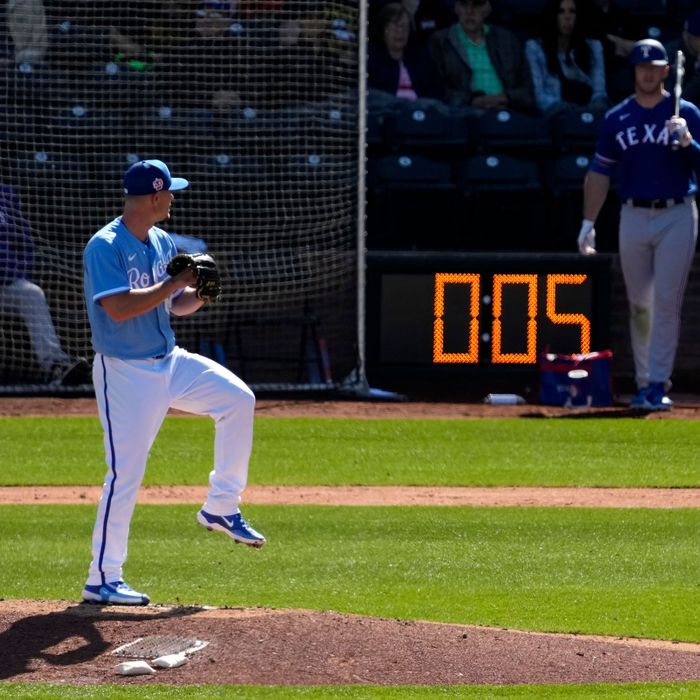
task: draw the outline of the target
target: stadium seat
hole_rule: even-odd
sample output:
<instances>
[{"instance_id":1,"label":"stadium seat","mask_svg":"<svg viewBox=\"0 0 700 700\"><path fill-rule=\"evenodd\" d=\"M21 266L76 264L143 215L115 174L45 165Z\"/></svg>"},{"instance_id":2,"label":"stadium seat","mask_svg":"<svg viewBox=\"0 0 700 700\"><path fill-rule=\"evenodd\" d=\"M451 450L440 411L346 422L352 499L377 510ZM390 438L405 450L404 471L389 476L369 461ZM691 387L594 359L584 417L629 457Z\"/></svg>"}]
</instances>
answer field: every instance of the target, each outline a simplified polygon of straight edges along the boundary
<instances>
[{"instance_id":1,"label":"stadium seat","mask_svg":"<svg viewBox=\"0 0 700 700\"><path fill-rule=\"evenodd\" d=\"M262 193L265 189L267 172L264 162L253 157L227 152L222 149L211 148L192 153L182 164L176 159L172 161L172 172L181 172L191 183L187 193L188 205L178 210L178 225L184 230L207 239L207 232L215 227L215 222L225 216L229 222L227 234L234 237L239 228L244 232L253 217L260 216L265 203Z\"/></svg>"},{"instance_id":2,"label":"stadium seat","mask_svg":"<svg viewBox=\"0 0 700 700\"><path fill-rule=\"evenodd\" d=\"M76 81L76 91L75 96L87 103L99 108L111 108L129 111L140 111L153 100L156 89L156 82L154 77L151 73L128 70L111 61L91 63L82 68L79 73L79 81Z\"/></svg>"},{"instance_id":3,"label":"stadium seat","mask_svg":"<svg viewBox=\"0 0 700 700\"><path fill-rule=\"evenodd\" d=\"M583 191L583 181L590 165L591 153L574 153L551 159L546 165L545 174L548 196L548 215L547 228L551 233L550 250L572 251L582 219Z\"/></svg>"},{"instance_id":4,"label":"stadium seat","mask_svg":"<svg viewBox=\"0 0 700 700\"><path fill-rule=\"evenodd\" d=\"M384 126L387 118L391 113L391 109L369 109L367 113L366 124L366 142L369 152L373 154L377 154L385 150L387 145L384 136Z\"/></svg>"},{"instance_id":5,"label":"stadium seat","mask_svg":"<svg viewBox=\"0 0 700 700\"><path fill-rule=\"evenodd\" d=\"M583 181L590 165L591 159L591 154L584 154L580 153L567 155L548 162L545 177L548 184L548 190L555 194L558 194L564 191L581 191L583 186Z\"/></svg>"},{"instance_id":6,"label":"stadium seat","mask_svg":"<svg viewBox=\"0 0 700 700\"><path fill-rule=\"evenodd\" d=\"M569 154L553 159L547 163L545 175L548 195L548 218L546 226L551 233L548 249L570 252L575 249L575 244L582 218L584 180L591 162L592 154L587 152ZM618 180L616 172L611 179L610 192L596 222L598 250L607 252L615 250L619 217L619 197L617 193Z\"/></svg>"},{"instance_id":7,"label":"stadium seat","mask_svg":"<svg viewBox=\"0 0 700 700\"><path fill-rule=\"evenodd\" d=\"M7 163L7 183L15 188L20 195L25 214L39 238L63 246L65 241L74 239L76 223L75 212L81 210L88 213L79 222L88 232L100 222L99 208L96 204L90 205L90 200L100 198L102 193L98 185L90 176L90 170L84 159L64 152L45 150L19 150Z\"/></svg>"},{"instance_id":8,"label":"stadium seat","mask_svg":"<svg viewBox=\"0 0 700 700\"><path fill-rule=\"evenodd\" d=\"M272 137L277 137L282 147L286 146L300 150L311 149L328 153L336 152L340 154L347 150L348 143L357 143L357 124L356 105L349 105L339 99L335 101L327 101L320 103L292 106L269 112L263 112L261 124L264 131L269 131Z\"/></svg>"},{"instance_id":9,"label":"stadium seat","mask_svg":"<svg viewBox=\"0 0 700 700\"><path fill-rule=\"evenodd\" d=\"M589 151L594 152L600 127L603 117L602 113L583 110L578 111L565 111L552 120L552 141L558 152L562 154L574 152L575 153Z\"/></svg>"},{"instance_id":10,"label":"stadium seat","mask_svg":"<svg viewBox=\"0 0 700 700\"><path fill-rule=\"evenodd\" d=\"M258 109L252 106L245 106L228 114L218 115L214 125L216 143L221 145L229 153L256 155L261 148L267 148L276 141L279 141L280 135L276 127L280 124L273 112Z\"/></svg>"},{"instance_id":11,"label":"stadium seat","mask_svg":"<svg viewBox=\"0 0 700 700\"><path fill-rule=\"evenodd\" d=\"M458 184L461 191L471 195L484 192L496 190L500 192L511 190L538 190L541 186L538 163L536 161L517 159L503 154L480 154L460 164L458 172Z\"/></svg>"},{"instance_id":12,"label":"stadium seat","mask_svg":"<svg viewBox=\"0 0 700 700\"><path fill-rule=\"evenodd\" d=\"M383 188L404 189L416 189L421 190L429 188L437 190L453 190L455 186L452 173L452 167L450 163L429 159L421 156L404 154L388 156L368 163L368 186L377 189Z\"/></svg>"},{"instance_id":13,"label":"stadium seat","mask_svg":"<svg viewBox=\"0 0 700 700\"><path fill-rule=\"evenodd\" d=\"M421 156L403 154L368 160L368 218L368 244L370 248L444 249L451 248L455 226L455 201L457 192L451 163L432 160Z\"/></svg>"},{"instance_id":14,"label":"stadium seat","mask_svg":"<svg viewBox=\"0 0 700 700\"><path fill-rule=\"evenodd\" d=\"M47 64L22 63L8 69L6 76L5 100L6 104L29 109L41 107L48 102L65 100L70 99L73 88L73 84L67 75L59 70Z\"/></svg>"},{"instance_id":15,"label":"stadium seat","mask_svg":"<svg viewBox=\"0 0 700 700\"><path fill-rule=\"evenodd\" d=\"M28 148L39 140L45 133L45 124L42 118L30 109L2 104L0 108L0 141L5 149L12 150Z\"/></svg>"},{"instance_id":16,"label":"stadium seat","mask_svg":"<svg viewBox=\"0 0 700 700\"><path fill-rule=\"evenodd\" d=\"M129 141L131 136L124 115L118 111L110 109L96 109L90 104L81 101L54 103L47 105L44 110L44 116L52 142L61 143L64 151L69 150L78 156L91 146L102 148L111 146L115 148L120 145Z\"/></svg>"},{"instance_id":17,"label":"stadium seat","mask_svg":"<svg viewBox=\"0 0 700 700\"><path fill-rule=\"evenodd\" d=\"M136 146L141 150L154 149L163 154L163 158L168 158L172 153L175 157L184 150L210 146L215 142L214 122L214 113L208 110L177 108L172 107L168 104L163 103L147 106L138 120L138 133L143 136L143 140L137 140Z\"/></svg>"},{"instance_id":18,"label":"stadium seat","mask_svg":"<svg viewBox=\"0 0 700 700\"><path fill-rule=\"evenodd\" d=\"M527 115L513 111L504 109L500 110L489 110L471 118L471 128L474 134L473 138L478 151L492 153L502 153L524 157L542 157L544 151L551 148L551 140L547 121L542 118Z\"/></svg>"},{"instance_id":19,"label":"stadium seat","mask_svg":"<svg viewBox=\"0 0 700 700\"><path fill-rule=\"evenodd\" d=\"M357 197L357 183L355 178L346 176L357 154L351 151L341 155L336 153L308 152L266 158L267 184L285 193L286 204L275 211L272 218L277 220L277 227L282 238L303 240L312 239L318 229L342 226L343 217L330 223L327 218L327 213L333 206L334 199L341 193L346 206L346 214L350 215Z\"/></svg>"},{"instance_id":20,"label":"stadium seat","mask_svg":"<svg viewBox=\"0 0 700 700\"><path fill-rule=\"evenodd\" d=\"M542 222L546 209L546 199L543 195L539 162L534 160L517 159L501 154L481 154L459 164L457 178L458 188L462 195L461 218L469 235L463 238L463 248L471 250L539 250L542 244L543 226Z\"/></svg>"},{"instance_id":21,"label":"stadium seat","mask_svg":"<svg viewBox=\"0 0 700 700\"><path fill-rule=\"evenodd\" d=\"M422 153L429 156L438 157L449 154L453 158L459 155L466 156L470 143L466 111L450 108L434 101L421 100L413 102L404 101L401 106L386 116L384 135L390 146L404 152Z\"/></svg>"}]
</instances>

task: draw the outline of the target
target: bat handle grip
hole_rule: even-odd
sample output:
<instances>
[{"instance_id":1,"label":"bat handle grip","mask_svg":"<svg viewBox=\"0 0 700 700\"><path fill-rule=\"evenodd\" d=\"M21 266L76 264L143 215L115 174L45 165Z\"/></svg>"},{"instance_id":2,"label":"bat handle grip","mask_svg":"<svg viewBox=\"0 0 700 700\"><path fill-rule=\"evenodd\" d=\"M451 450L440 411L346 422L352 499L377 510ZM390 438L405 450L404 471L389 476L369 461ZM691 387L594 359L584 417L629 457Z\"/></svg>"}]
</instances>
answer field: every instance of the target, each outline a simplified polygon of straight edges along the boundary
<instances>
[{"instance_id":1,"label":"bat handle grip","mask_svg":"<svg viewBox=\"0 0 700 700\"><path fill-rule=\"evenodd\" d=\"M674 152L680 148L680 143L677 133L672 133L670 141L671 148ZM673 116L675 118L679 116L679 111L677 108Z\"/></svg>"}]
</instances>

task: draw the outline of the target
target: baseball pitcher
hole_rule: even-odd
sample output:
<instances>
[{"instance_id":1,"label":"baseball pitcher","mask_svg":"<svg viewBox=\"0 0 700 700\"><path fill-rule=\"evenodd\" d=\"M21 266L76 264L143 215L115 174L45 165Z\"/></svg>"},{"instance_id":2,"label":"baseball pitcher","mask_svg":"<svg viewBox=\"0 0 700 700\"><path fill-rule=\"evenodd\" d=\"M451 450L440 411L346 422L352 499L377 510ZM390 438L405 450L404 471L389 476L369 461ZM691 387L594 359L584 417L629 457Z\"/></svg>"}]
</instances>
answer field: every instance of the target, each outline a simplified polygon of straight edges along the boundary
<instances>
[{"instance_id":1,"label":"baseball pitcher","mask_svg":"<svg viewBox=\"0 0 700 700\"><path fill-rule=\"evenodd\" d=\"M171 177L168 167L160 160L145 160L132 165L124 174L124 213L92 236L84 251L84 287L94 350L93 380L104 436L107 470L92 538L92 558L82 600L101 604L148 605L149 596L130 587L124 581L122 568L126 558L130 523L151 447L170 406L215 420L214 461L207 500L197 515L197 522L208 529L221 531L236 541L259 549L267 540L247 523L239 511L240 495L246 484L253 432L254 395L241 379L213 360L178 348L168 317L193 314L206 303L216 301L221 293L221 280L215 261L209 254L178 255L172 238L155 224L169 218L175 192L189 187L187 179Z\"/></svg>"}]
</instances>

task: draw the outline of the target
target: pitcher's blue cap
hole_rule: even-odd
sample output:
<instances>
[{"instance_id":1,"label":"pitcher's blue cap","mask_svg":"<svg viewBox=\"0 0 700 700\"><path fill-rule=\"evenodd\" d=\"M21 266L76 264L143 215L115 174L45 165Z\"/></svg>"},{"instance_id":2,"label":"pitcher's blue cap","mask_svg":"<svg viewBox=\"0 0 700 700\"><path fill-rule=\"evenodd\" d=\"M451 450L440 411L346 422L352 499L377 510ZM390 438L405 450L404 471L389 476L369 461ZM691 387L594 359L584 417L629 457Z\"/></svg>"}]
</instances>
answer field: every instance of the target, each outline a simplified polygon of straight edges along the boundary
<instances>
[{"instance_id":1,"label":"pitcher's blue cap","mask_svg":"<svg viewBox=\"0 0 700 700\"><path fill-rule=\"evenodd\" d=\"M630 63L634 66L641 64L649 64L657 66L663 66L668 65L668 56L665 48L659 41L652 39L644 39L636 42L633 46L629 56Z\"/></svg>"},{"instance_id":2,"label":"pitcher's blue cap","mask_svg":"<svg viewBox=\"0 0 700 700\"><path fill-rule=\"evenodd\" d=\"M183 190L189 186L188 180L181 178L175 178L171 176L169 169L165 163L159 160L143 160L133 164L125 173L123 180L123 190L125 195L150 195L164 190L169 191Z\"/></svg>"}]
</instances>

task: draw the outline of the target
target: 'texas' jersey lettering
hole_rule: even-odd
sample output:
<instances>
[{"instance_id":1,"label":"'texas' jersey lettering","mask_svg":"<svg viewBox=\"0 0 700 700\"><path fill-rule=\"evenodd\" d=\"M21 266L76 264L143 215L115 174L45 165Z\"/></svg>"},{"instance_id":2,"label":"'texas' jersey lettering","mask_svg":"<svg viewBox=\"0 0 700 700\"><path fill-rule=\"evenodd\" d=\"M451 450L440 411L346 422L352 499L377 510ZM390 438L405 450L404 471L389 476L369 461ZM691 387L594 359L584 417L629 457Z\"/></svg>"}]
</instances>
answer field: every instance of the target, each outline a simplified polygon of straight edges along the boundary
<instances>
[{"instance_id":1,"label":"'texas' jersey lettering","mask_svg":"<svg viewBox=\"0 0 700 700\"><path fill-rule=\"evenodd\" d=\"M665 123L674 114L674 100L668 92L654 107L642 107L632 95L607 112L601 125L595 154L591 166L591 171L610 177L616 170L619 195L622 200L632 198L652 200L685 197L694 194L697 190L694 168L700 164L700 150L695 146L674 150L671 146L671 137ZM686 120L690 131L696 142L700 140L700 110L693 104L681 99L680 104L680 116Z\"/></svg>"},{"instance_id":2,"label":"'texas' jersey lettering","mask_svg":"<svg viewBox=\"0 0 700 700\"><path fill-rule=\"evenodd\" d=\"M631 147L641 143L648 144L656 144L668 147L669 143L670 135L665 125L660 129L658 124L650 124L644 123L637 126L630 126L615 133L615 140L623 151Z\"/></svg>"}]
</instances>

